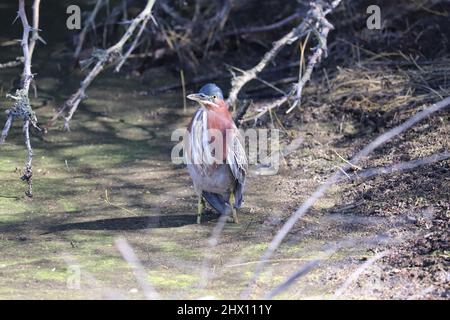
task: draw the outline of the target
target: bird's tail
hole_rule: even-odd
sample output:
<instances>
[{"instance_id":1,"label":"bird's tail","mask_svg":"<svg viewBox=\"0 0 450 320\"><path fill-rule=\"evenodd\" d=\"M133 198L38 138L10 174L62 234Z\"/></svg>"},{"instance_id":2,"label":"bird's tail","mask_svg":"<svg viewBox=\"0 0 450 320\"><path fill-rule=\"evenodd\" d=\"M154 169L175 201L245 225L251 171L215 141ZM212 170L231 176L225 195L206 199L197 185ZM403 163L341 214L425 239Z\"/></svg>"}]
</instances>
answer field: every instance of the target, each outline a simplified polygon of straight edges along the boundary
<instances>
[{"instance_id":1,"label":"bird's tail","mask_svg":"<svg viewBox=\"0 0 450 320\"><path fill-rule=\"evenodd\" d=\"M202 195L207 202L219 213L222 215L231 213L231 207L228 202L224 199L222 195L210 192L204 191L203 190Z\"/></svg>"}]
</instances>

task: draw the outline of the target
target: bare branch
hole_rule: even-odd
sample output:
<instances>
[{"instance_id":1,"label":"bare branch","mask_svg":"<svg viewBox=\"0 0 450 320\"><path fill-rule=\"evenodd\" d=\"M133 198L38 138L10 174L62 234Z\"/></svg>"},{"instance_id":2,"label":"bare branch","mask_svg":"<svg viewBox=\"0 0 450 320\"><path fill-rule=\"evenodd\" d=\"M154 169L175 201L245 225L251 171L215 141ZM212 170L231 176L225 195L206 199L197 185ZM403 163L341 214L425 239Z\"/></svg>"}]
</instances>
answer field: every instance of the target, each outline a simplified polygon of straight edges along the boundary
<instances>
[{"instance_id":1,"label":"bare branch","mask_svg":"<svg viewBox=\"0 0 450 320\"><path fill-rule=\"evenodd\" d=\"M102 71L105 63L103 60L99 60L94 67L90 72L86 78L82 81L79 89L65 102L63 106L54 116L46 126L51 126L68 108L69 110L68 116L66 117L65 128L67 130L69 130L69 121L77 109L79 104L85 97L85 91L98 74Z\"/></svg>"},{"instance_id":2,"label":"bare branch","mask_svg":"<svg viewBox=\"0 0 450 320\"><path fill-rule=\"evenodd\" d=\"M86 97L85 91L106 65L114 63L121 57L123 46L129 41L138 25L140 24L151 15L151 12L156 0L148 0L146 6L137 17L132 20L125 33L117 43L105 50L97 50L89 60L87 63L88 64L96 59L97 61L95 65L81 83L80 87L64 104L48 123L47 127L51 126L60 116L66 112L64 128L69 131L70 127L70 121L82 100Z\"/></svg>"},{"instance_id":3,"label":"bare branch","mask_svg":"<svg viewBox=\"0 0 450 320\"><path fill-rule=\"evenodd\" d=\"M31 56L29 48L29 34L31 30L25 11L24 0L19 0L19 16L21 20L23 27L23 32L21 44L23 49L24 61L24 67L22 77L22 87L28 97L29 87L33 76L31 72Z\"/></svg>"},{"instance_id":4,"label":"bare branch","mask_svg":"<svg viewBox=\"0 0 450 320\"><path fill-rule=\"evenodd\" d=\"M286 113L291 112L296 106L300 104L301 100L302 91L304 86L310 79L313 69L317 63L321 61L322 57L327 56L327 39L329 31L335 28L328 21L325 17L325 13L320 5L315 3L311 3L312 9L313 14L316 18L321 28L321 32L317 35L319 42L319 44L310 58L307 66L305 71L302 76L299 80L297 85L295 89L296 93L296 100L292 106L288 109ZM336 1L332 6L337 6L340 1Z\"/></svg>"},{"instance_id":5,"label":"bare branch","mask_svg":"<svg viewBox=\"0 0 450 320\"><path fill-rule=\"evenodd\" d=\"M82 49L86 35L86 34L89 29L89 28L93 27L95 23L95 19L98 12L102 6L104 4L105 0L97 0L96 4L89 16L84 23L83 29L81 31L78 36L78 39L76 48L74 54L74 59L78 59Z\"/></svg>"},{"instance_id":6,"label":"bare branch","mask_svg":"<svg viewBox=\"0 0 450 320\"><path fill-rule=\"evenodd\" d=\"M167 0L164 0L159 2L159 5L163 11L173 19L178 22L185 24L190 22L190 20L183 17L174 9L167 3Z\"/></svg>"},{"instance_id":7,"label":"bare branch","mask_svg":"<svg viewBox=\"0 0 450 320\"><path fill-rule=\"evenodd\" d=\"M39 36L39 18L40 0L34 0L33 7L33 20L32 35L30 41L29 47L30 55L30 62L32 59L37 40L39 40L44 43L46 42Z\"/></svg>"},{"instance_id":8,"label":"bare branch","mask_svg":"<svg viewBox=\"0 0 450 320\"><path fill-rule=\"evenodd\" d=\"M150 14L145 17L141 23L141 26L136 36L135 37L133 42L127 51L120 59L120 60L115 69L115 72L119 72L121 68L126 61L130 55L135 49L141 37L143 32L145 29L149 19L151 18L151 14Z\"/></svg>"},{"instance_id":9,"label":"bare branch","mask_svg":"<svg viewBox=\"0 0 450 320\"><path fill-rule=\"evenodd\" d=\"M13 121L13 115L7 109L7 112L8 116L3 129L2 132L0 139L0 145L4 143L8 134L8 133Z\"/></svg>"},{"instance_id":10,"label":"bare branch","mask_svg":"<svg viewBox=\"0 0 450 320\"><path fill-rule=\"evenodd\" d=\"M296 87L293 88L289 94L276 101L272 104L266 107L259 115L259 116L274 108L278 107L284 103L297 92L301 92L303 85L308 81L315 64L320 61L322 55L326 55L326 38L329 31L334 27L324 17L338 6L341 0L334 0L325 11L320 3L310 2L311 8L307 13L301 24L296 27L287 34L273 44L272 49L266 53L261 61L251 69L243 72L240 76L232 78L232 87L227 101L229 105L235 106L237 100L237 96L241 89L250 81L254 79L266 66L269 62L275 58L282 48L295 42L313 29L321 29L319 38L320 44L310 59L307 69ZM242 121L248 121L247 118Z\"/></svg>"},{"instance_id":11,"label":"bare branch","mask_svg":"<svg viewBox=\"0 0 450 320\"><path fill-rule=\"evenodd\" d=\"M225 36L237 35L255 33L265 32L280 28L291 22L296 19L300 18L301 16L300 12L296 12L283 19L272 24L263 26L246 28L231 31L227 32L224 33Z\"/></svg>"},{"instance_id":12,"label":"bare branch","mask_svg":"<svg viewBox=\"0 0 450 320\"><path fill-rule=\"evenodd\" d=\"M28 152L28 156L23 175L21 178L22 180L26 181L28 186L28 191L27 189L26 194L29 198L33 196L32 187L32 166L33 152L30 141L29 130L30 121L31 120L27 119L24 122L23 127L23 131L25 143Z\"/></svg>"},{"instance_id":13,"label":"bare branch","mask_svg":"<svg viewBox=\"0 0 450 320\"><path fill-rule=\"evenodd\" d=\"M18 14L22 23L23 31L21 43L23 51L23 62L24 66L22 76L22 84L21 89L17 90L15 95L9 95L7 96L15 100L13 106L6 111L8 116L0 138L0 145L3 144L14 119L20 117L23 121L23 126L24 142L28 152L28 156L21 179L27 182L28 186L26 193L28 197L33 197L32 188L32 163L33 153L30 141L29 130L30 123L35 128L39 129L36 116L31 107L28 96L30 84L33 78L31 71L31 61L32 53L30 50L30 42L29 35L31 30L37 30L38 28L39 4L39 0L35 0L34 7L34 14L35 20L33 29L29 25L25 10L25 0L19 0L19 9Z\"/></svg>"},{"instance_id":14,"label":"bare branch","mask_svg":"<svg viewBox=\"0 0 450 320\"><path fill-rule=\"evenodd\" d=\"M291 43L299 38L303 33L306 25L304 22L298 26L279 40L275 42L271 50L266 53L261 61L255 66L251 69L243 72L242 75L233 78L232 85L227 102L229 105L234 106L237 100L237 96L240 91L247 83L255 78L266 66L281 50L284 46Z\"/></svg>"}]
</instances>

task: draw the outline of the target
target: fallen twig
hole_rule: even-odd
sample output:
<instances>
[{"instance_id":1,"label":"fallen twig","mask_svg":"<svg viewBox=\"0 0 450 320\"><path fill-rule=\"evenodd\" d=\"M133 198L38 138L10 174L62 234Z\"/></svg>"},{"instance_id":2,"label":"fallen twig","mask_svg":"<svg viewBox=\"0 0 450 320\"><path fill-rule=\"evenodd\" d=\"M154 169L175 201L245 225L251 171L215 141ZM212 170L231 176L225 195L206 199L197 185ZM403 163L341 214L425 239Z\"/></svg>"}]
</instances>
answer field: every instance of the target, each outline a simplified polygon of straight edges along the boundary
<instances>
[{"instance_id":1,"label":"fallen twig","mask_svg":"<svg viewBox=\"0 0 450 320\"><path fill-rule=\"evenodd\" d=\"M362 170L362 168L353 164L346 159L342 157L339 153L334 150L332 150L339 158L352 167L357 170Z\"/></svg>"}]
</instances>

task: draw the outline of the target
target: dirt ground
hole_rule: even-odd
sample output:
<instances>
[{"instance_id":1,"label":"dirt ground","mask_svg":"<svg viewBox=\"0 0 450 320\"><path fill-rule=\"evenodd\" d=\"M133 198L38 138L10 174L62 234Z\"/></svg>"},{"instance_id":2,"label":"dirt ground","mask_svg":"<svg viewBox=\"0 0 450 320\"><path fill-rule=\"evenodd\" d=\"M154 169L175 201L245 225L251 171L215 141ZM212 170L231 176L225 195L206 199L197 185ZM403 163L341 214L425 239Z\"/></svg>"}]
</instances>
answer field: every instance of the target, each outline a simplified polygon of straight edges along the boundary
<instances>
[{"instance_id":1,"label":"dirt ground","mask_svg":"<svg viewBox=\"0 0 450 320\"><path fill-rule=\"evenodd\" d=\"M70 132L64 132L56 125L44 137L33 136L34 158L34 199L24 196L25 185L19 178L25 156L20 125L16 123L0 153L0 299L59 299L144 298L143 293L130 265L122 257L115 245L115 239L125 238L135 251L145 270L147 278L162 298L239 298L251 277L257 262L275 234L292 213L328 177L345 163L340 157L349 158L380 133L402 122L422 106L391 111L385 101L349 99L345 103L317 100L317 83L308 88L310 95L300 109L281 120L283 145L301 138L299 147L281 161L280 171L275 175L261 175L258 167L251 168L239 224L227 224L217 246L211 251L207 242L218 217L212 213L207 214L201 226L196 224L196 200L186 168L170 162L172 130L185 127L196 107L192 104L184 113L181 90L154 95L148 94L149 88L180 80L161 69L154 69L151 78L142 79L133 75L107 73L98 78L88 92L89 96L74 117ZM446 160L410 171L341 183L333 188L298 222L280 247L267 263L250 297L262 298L305 263L321 258L318 266L277 297L287 299L449 299L449 255L450 161ZM358 165L365 169L410 160L449 150L449 111L445 110L427 119L379 149ZM44 123L52 113L77 86L81 75L69 76L58 61L57 55L66 49L36 50L38 97L31 100L39 119ZM4 108L12 102L3 98L18 74L17 69L5 69L0 74L0 105ZM344 283L365 263L381 252L382 257L363 269L358 277L345 288ZM203 264L206 256L212 259L206 284ZM80 287L71 286L74 275L80 275ZM329 256L325 255L331 247L338 247ZM1 112L0 124L6 119Z\"/></svg>"}]
</instances>

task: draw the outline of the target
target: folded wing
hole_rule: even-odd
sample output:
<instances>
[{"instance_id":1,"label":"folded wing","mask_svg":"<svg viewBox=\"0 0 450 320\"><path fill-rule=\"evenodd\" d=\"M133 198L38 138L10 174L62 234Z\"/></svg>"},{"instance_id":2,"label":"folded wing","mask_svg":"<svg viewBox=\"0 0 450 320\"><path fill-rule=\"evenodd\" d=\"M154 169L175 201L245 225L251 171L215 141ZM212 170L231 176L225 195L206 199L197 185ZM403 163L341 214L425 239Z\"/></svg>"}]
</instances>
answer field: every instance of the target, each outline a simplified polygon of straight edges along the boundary
<instances>
[{"instance_id":1,"label":"folded wing","mask_svg":"<svg viewBox=\"0 0 450 320\"><path fill-rule=\"evenodd\" d=\"M236 186L234 192L235 200L234 207L238 208L241 206L243 198L243 194L245 183L246 173L248 165L244 147L243 146L240 133L234 123L232 128L230 131L230 135L227 139L227 160L226 158L227 163L230 168L232 173L236 180Z\"/></svg>"}]
</instances>

